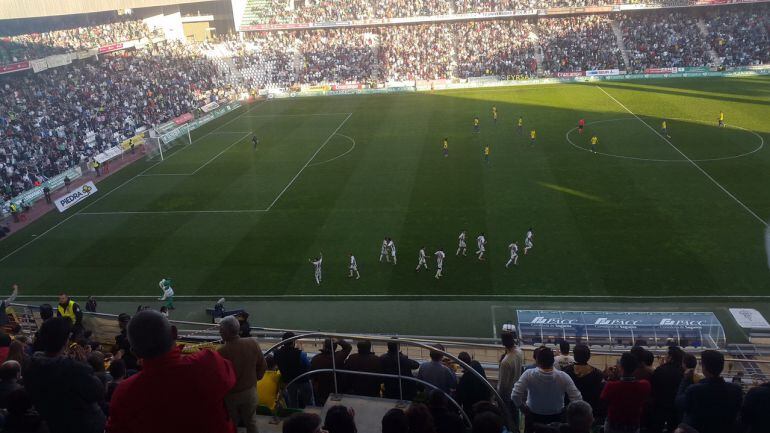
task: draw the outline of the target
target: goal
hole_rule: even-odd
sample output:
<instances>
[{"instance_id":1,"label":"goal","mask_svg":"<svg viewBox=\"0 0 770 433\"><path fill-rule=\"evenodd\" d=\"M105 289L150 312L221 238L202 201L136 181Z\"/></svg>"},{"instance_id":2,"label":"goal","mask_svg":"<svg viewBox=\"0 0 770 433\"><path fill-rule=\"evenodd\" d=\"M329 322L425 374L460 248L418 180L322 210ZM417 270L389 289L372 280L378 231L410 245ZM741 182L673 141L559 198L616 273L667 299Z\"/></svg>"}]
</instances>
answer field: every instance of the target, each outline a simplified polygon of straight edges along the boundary
<instances>
[{"instance_id":1,"label":"goal","mask_svg":"<svg viewBox=\"0 0 770 433\"><path fill-rule=\"evenodd\" d=\"M179 128L160 134L158 130L153 129L146 143L146 156L148 160L164 160L167 155L172 148L179 145L188 145L192 144L190 133L190 128L185 125Z\"/></svg>"}]
</instances>

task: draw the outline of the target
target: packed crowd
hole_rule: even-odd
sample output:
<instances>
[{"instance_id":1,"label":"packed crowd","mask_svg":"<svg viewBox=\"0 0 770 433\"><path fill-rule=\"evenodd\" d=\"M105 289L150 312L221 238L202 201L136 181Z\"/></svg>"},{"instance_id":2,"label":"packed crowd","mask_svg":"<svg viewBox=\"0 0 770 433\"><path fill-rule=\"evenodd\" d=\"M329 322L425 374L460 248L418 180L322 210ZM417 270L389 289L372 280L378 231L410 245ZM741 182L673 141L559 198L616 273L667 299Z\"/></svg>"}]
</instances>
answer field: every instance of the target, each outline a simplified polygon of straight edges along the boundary
<instances>
[{"instance_id":1,"label":"packed crowd","mask_svg":"<svg viewBox=\"0 0 770 433\"><path fill-rule=\"evenodd\" d=\"M426 25L384 28L381 37L380 56L385 79L395 81L426 79L432 80L450 78L452 70L454 38L451 26L435 24L424 24Z\"/></svg>"},{"instance_id":2,"label":"packed crowd","mask_svg":"<svg viewBox=\"0 0 770 433\"><path fill-rule=\"evenodd\" d=\"M374 46L376 36L359 30L332 29L317 31L301 31L297 36L300 42L300 51L303 55L304 63L299 79L301 83L316 84L323 82L345 83L349 81L358 82L364 82L377 79L379 66Z\"/></svg>"},{"instance_id":3,"label":"packed crowd","mask_svg":"<svg viewBox=\"0 0 770 433\"><path fill-rule=\"evenodd\" d=\"M727 15L721 11L714 11L708 12L705 21L708 25L710 42L721 59L724 66L752 65L770 63L770 21L768 17L770 9L767 4L753 6L742 8L733 8Z\"/></svg>"},{"instance_id":4,"label":"packed crowd","mask_svg":"<svg viewBox=\"0 0 770 433\"><path fill-rule=\"evenodd\" d=\"M238 41L231 41L229 45L234 54L232 59L237 69L241 71L246 85L252 88L262 88L270 86L288 87L296 81L296 75L292 63L292 58L296 51L296 41L286 32L267 32L259 34L249 34L245 43Z\"/></svg>"},{"instance_id":5,"label":"packed crowd","mask_svg":"<svg viewBox=\"0 0 770 433\"><path fill-rule=\"evenodd\" d=\"M543 69L548 74L552 73L580 71L598 69L616 69L622 67L623 63L621 54L617 44L617 39L612 30L609 18L605 15L590 15L570 17L547 19L538 26L538 32L543 50Z\"/></svg>"},{"instance_id":6,"label":"packed crowd","mask_svg":"<svg viewBox=\"0 0 770 433\"><path fill-rule=\"evenodd\" d=\"M220 87L218 71L212 64L189 46L178 43L168 43L143 49L123 52L44 71L38 74L26 73L0 77L0 182L2 197L6 199L45 181L49 177L88 161L92 156L132 136L138 127L155 125L192 111L226 92L227 87Z\"/></svg>"},{"instance_id":7,"label":"packed crowd","mask_svg":"<svg viewBox=\"0 0 770 433\"><path fill-rule=\"evenodd\" d=\"M710 47L697 25L697 20L693 15L681 12L666 11L641 14L628 14L621 17L620 23L626 49L630 51L630 69L636 71L663 66L668 67L678 67L701 66L713 63L710 54Z\"/></svg>"},{"instance_id":8,"label":"packed crowd","mask_svg":"<svg viewBox=\"0 0 770 433\"><path fill-rule=\"evenodd\" d=\"M504 76L531 76L535 74L537 67L535 58L536 42L536 25L527 20L517 21L485 21L456 24L454 29L456 40L456 51L457 63L454 75L460 78L475 77L489 75Z\"/></svg>"},{"instance_id":9,"label":"packed crowd","mask_svg":"<svg viewBox=\"0 0 770 433\"><path fill-rule=\"evenodd\" d=\"M39 33L30 33L18 35L6 35L0 34L0 65L26 60L39 59L50 55L83 50L111 44L150 37L153 33L142 20L134 20L127 16L104 24L66 29Z\"/></svg>"},{"instance_id":10,"label":"packed crowd","mask_svg":"<svg viewBox=\"0 0 770 433\"><path fill-rule=\"evenodd\" d=\"M345 339L325 340L319 352L311 356L294 343L297 337L289 331L283 335L284 344L265 357L243 317L225 316L218 325L222 343L217 348L188 351L176 341L177 332L167 319L167 312L140 307L134 316L118 315L119 332L111 348L94 342L79 305L63 293L55 306L40 305L42 325L33 338L22 335L18 326L10 327L5 308L18 293L16 287L11 297L0 302L0 322L11 334L0 333L0 431L9 433L56 432L102 433L195 431L201 433L235 432L236 425L255 433L258 405L274 413L279 407L300 409L325 404L333 392L414 401L405 409L391 409L382 419L382 433L491 433L518 432L523 424L523 433L589 433L602 425L605 433L647 432L652 433L758 433L770 431L770 382L744 392L740 385L721 377L726 361L719 351L707 350L700 353L701 372L697 371L698 358L673 345L659 363L645 347L635 346L602 372L590 364L591 351L585 344L536 347L529 363L513 332L503 332L496 389L487 382L485 368L467 352L457 354L460 364L447 356L442 345L435 345L428 361L419 363L401 352L398 341L389 341L385 354L374 354L370 340L358 340L356 349ZM356 433L355 412L339 405L329 408L324 419L310 413L296 413L283 420L283 433L319 433L322 427L327 433ZM85 309L94 311L97 303L90 297ZM449 400L448 395L462 408L462 413ZM498 402L492 388L503 398Z\"/></svg>"}]
</instances>

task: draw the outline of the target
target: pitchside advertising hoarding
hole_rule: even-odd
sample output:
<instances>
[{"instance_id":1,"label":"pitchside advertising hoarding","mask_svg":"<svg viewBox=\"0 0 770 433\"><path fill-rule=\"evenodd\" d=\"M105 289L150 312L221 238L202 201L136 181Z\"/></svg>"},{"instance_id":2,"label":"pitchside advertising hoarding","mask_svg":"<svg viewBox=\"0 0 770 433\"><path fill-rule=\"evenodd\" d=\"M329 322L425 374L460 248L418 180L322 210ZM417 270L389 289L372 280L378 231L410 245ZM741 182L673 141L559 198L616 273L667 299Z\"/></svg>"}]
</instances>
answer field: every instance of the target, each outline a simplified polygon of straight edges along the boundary
<instances>
[{"instance_id":1,"label":"pitchside advertising hoarding","mask_svg":"<svg viewBox=\"0 0 770 433\"><path fill-rule=\"evenodd\" d=\"M71 207L85 200L98 191L95 185L91 180L71 192L55 200L55 205L60 212L64 212Z\"/></svg>"},{"instance_id":2,"label":"pitchside advertising hoarding","mask_svg":"<svg viewBox=\"0 0 770 433\"><path fill-rule=\"evenodd\" d=\"M650 345L674 343L685 346L719 347L724 344L724 330L716 316L710 312L623 312L532 310L517 310L520 335L523 341L533 344L560 340L593 342L597 344L624 344L631 345L641 340Z\"/></svg>"}]
</instances>

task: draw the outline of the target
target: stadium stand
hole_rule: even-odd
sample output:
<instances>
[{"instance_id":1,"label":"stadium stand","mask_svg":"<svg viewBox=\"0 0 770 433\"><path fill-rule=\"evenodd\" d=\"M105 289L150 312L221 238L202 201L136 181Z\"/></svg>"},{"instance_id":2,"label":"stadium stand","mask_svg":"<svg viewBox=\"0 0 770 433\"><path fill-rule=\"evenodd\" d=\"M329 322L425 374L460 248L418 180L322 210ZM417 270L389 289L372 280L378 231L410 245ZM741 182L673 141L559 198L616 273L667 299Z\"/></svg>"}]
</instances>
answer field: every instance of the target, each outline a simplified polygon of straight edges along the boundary
<instances>
[{"instance_id":1,"label":"stadium stand","mask_svg":"<svg viewBox=\"0 0 770 433\"><path fill-rule=\"evenodd\" d=\"M394 415L392 410L403 411L411 425L431 425L430 431L463 431L488 425L509 426L509 430L587 432L604 425L605 431L617 431L618 426L648 426L655 418L655 412L643 409L663 398L673 398L679 412L667 423L670 432L682 421L702 432L765 432L770 420L762 407L770 392L767 381L770 363L755 356L745 361L712 349L696 352L701 367L692 369L677 346L659 348L636 346L631 350L593 350L584 345L574 346L574 363L559 361L560 370L552 368L559 346L518 346L515 333L502 332L503 345L480 342L438 340L421 337L399 337L335 334L299 331L295 334L276 329L252 328L253 337L238 337L240 322L230 316L219 325L189 322L169 322L159 313L146 310L133 316L84 312L83 331L72 334L68 318L54 319L25 304L10 304L8 334L0 335L0 404L6 411L6 429L22 418L38 426L47 424L51 431L59 431L65 424L80 431L111 431L173 431L188 422L200 431L233 431L220 407L231 397L222 397L233 386L251 395L259 388L258 401L251 401L246 418L256 422L261 432L277 432L308 414L316 414L332 433L337 422L354 422L359 433L378 432ZM293 383L311 383L315 393L324 385L332 394L323 406L292 407L284 393ZM204 424L198 416L163 417L171 406L153 403L152 399L128 398L140 388L162 399L183 399L207 416ZM70 406L50 406L52 395L41 392L41 380L56 385ZM555 382L536 379L551 376L568 388L577 385L573 398L588 402L565 405L561 386L548 385ZM129 353L144 353L151 359L127 369ZM155 423L128 422L125 416L138 410ZM520 393L529 388L524 414L517 423L518 409L511 401L524 405ZM400 350L400 366L392 374L387 359ZM305 363L302 374L288 374L294 352L298 367ZM416 396L405 402L409 382L416 384ZM590 415L590 422L579 428L577 412ZM446 384L436 373L449 370L453 382ZM387 399L388 381L394 381L396 394ZM67 410L79 410L82 416L66 417ZM554 405L554 414L534 415ZM296 345L293 352L278 353L287 345ZM476 395L471 406L464 405L470 393ZM166 370L170 364L179 365L178 369L148 376ZM6 339L13 349L2 351ZM751 372L747 369L758 364L761 368ZM356 350L349 347L352 341L358 342ZM219 333L227 341L222 347ZM562 425L572 423L572 431ZM339 411L353 415L351 420ZM195 373L205 367L206 374Z\"/></svg>"}]
</instances>

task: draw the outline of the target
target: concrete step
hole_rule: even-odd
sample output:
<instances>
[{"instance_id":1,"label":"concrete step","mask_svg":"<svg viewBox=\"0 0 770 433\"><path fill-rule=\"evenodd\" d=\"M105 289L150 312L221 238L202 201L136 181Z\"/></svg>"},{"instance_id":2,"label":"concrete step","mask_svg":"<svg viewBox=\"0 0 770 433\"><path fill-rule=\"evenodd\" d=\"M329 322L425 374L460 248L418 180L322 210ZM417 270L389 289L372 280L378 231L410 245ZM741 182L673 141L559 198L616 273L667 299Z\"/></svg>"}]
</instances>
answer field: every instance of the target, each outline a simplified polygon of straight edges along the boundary
<instances>
[{"instance_id":1,"label":"concrete step","mask_svg":"<svg viewBox=\"0 0 770 433\"><path fill-rule=\"evenodd\" d=\"M626 69L630 69L631 67L629 52L626 48L624 43L623 34L618 21L612 20L610 22L613 32L616 37L618 47L620 50Z\"/></svg>"},{"instance_id":2,"label":"concrete step","mask_svg":"<svg viewBox=\"0 0 770 433\"><path fill-rule=\"evenodd\" d=\"M699 18L697 22L698 27L705 40L710 41L709 33L708 28L703 18ZM710 45L709 53L713 66L719 66L722 64L722 60L714 49Z\"/></svg>"}]
</instances>

